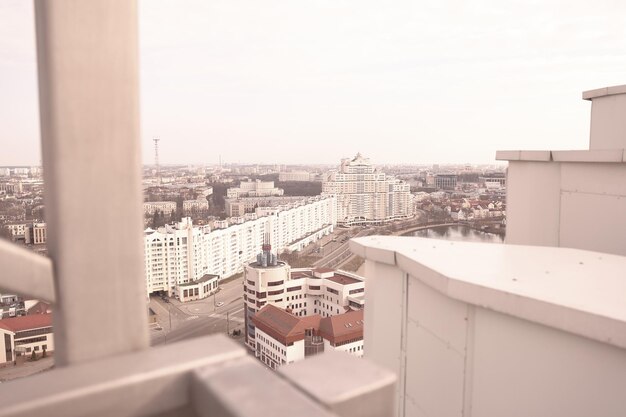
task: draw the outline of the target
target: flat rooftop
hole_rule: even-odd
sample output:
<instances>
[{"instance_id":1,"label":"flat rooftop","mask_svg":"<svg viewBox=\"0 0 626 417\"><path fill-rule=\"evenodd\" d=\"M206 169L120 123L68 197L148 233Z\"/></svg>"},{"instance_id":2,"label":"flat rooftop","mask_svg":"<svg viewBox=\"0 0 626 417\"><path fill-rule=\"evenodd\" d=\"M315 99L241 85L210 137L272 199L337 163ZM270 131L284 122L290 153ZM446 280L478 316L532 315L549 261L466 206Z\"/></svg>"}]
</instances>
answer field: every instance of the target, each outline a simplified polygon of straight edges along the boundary
<instances>
[{"instance_id":1,"label":"flat rooftop","mask_svg":"<svg viewBox=\"0 0 626 417\"><path fill-rule=\"evenodd\" d=\"M353 284L363 282L363 281L340 273L336 273L331 277L326 279L340 284L345 285Z\"/></svg>"}]
</instances>

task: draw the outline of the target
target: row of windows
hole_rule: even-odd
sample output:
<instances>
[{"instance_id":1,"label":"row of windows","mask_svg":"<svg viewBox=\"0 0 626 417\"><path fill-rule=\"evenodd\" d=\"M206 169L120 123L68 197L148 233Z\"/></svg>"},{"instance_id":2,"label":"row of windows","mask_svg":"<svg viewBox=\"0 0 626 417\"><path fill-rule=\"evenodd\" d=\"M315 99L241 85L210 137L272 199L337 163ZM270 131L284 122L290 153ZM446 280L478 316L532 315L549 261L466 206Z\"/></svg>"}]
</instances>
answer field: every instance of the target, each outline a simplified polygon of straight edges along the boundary
<instances>
[{"instance_id":1,"label":"row of windows","mask_svg":"<svg viewBox=\"0 0 626 417\"><path fill-rule=\"evenodd\" d=\"M15 344L16 346L21 345L33 343L48 341L46 336L40 336L42 337L37 337L25 339L17 340L16 339Z\"/></svg>"},{"instance_id":2,"label":"row of windows","mask_svg":"<svg viewBox=\"0 0 626 417\"><path fill-rule=\"evenodd\" d=\"M52 327L44 327L46 328L42 328L31 330L17 332L15 335L15 339L22 339L22 338L35 336L52 333Z\"/></svg>"}]
</instances>

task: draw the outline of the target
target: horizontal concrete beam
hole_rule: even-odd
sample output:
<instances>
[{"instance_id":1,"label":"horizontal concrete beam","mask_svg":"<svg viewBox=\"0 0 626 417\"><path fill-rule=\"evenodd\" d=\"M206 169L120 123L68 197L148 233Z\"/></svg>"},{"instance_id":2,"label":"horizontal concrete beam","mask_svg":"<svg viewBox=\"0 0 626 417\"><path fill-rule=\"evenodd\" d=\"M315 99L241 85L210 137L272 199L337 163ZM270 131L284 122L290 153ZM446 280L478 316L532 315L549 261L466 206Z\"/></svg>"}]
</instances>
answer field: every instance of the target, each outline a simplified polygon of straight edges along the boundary
<instances>
[{"instance_id":1,"label":"horizontal concrete beam","mask_svg":"<svg viewBox=\"0 0 626 417\"><path fill-rule=\"evenodd\" d=\"M165 415L170 411L188 408L192 383L191 372L199 368L228 362L246 356L246 350L226 337L219 335L195 339L141 351L69 366L2 384L0 391L0 417L14 417L44 415L49 416L79 417L83 416L102 417L114 416L119 417ZM253 384L252 380L243 378L239 384Z\"/></svg>"},{"instance_id":2,"label":"horizontal concrete beam","mask_svg":"<svg viewBox=\"0 0 626 417\"><path fill-rule=\"evenodd\" d=\"M55 302L55 296L52 261L48 258L16 245L4 240L0 239L0 277L0 288L5 292L9 292L24 296L29 296L34 298L51 302Z\"/></svg>"}]
</instances>

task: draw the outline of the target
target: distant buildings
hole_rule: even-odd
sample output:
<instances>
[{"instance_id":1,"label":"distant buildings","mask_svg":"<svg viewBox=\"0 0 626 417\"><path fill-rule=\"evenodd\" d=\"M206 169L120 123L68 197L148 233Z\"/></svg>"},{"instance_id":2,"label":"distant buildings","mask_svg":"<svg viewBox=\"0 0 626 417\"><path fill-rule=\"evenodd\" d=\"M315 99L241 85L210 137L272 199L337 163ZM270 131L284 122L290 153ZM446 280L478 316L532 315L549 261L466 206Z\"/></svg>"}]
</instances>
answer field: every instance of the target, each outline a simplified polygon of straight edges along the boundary
<instances>
[{"instance_id":1,"label":"distant buildings","mask_svg":"<svg viewBox=\"0 0 626 417\"><path fill-rule=\"evenodd\" d=\"M455 174L436 174L434 180L435 187L439 190L454 190L457 185L457 180L458 176Z\"/></svg>"},{"instance_id":2,"label":"distant buildings","mask_svg":"<svg viewBox=\"0 0 626 417\"><path fill-rule=\"evenodd\" d=\"M299 182L311 181L311 174L306 171L292 171L288 172L279 172L279 182L290 182L301 181Z\"/></svg>"},{"instance_id":3,"label":"distant buildings","mask_svg":"<svg viewBox=\"0 0 626 417\"><path fill-rule=\"evenodd\" d=\"M188 216L193 214L204 213L208 212L209 208L209 203L205 196L201 196L200 198L193 200L183 200L183 215Z\"/></svg>"},{"instance_id":4,"label":"distant buildings","mask_svg":"<svg viewBox=\"0 0 626 417\"><path fill-rule=\"evenodd\" d=\"M257 207L275 207L307 200L310 197L296 196L267 196L265 197L254 197L232 198L225 198L225 209L227 216L232 217L242 216L247 213L254 213Z\"/></svg>"},{"instance_id":5,"label":"distant buildings","mask_svg":"<svg viewBox=\"0 0 626 417\"><path fill-rule=\"evenodd\" d=\"M244 263L254 258L255 254L267 235L275 246L281 250L298 250L332 232L336 224L334 196L324 197L320 196L308 198L297 203L271 208L257 209L257 213L222 221L216 221L210 226L193 226L191 219L186 218L174 225L167 225L156 230L146 229L144 236L145 268L147 293L162 291L171 296L185 300L189 299L191 293L184 294L187 284L200 285L197 297L202 297L203 285L200 281L208 274L224 278L242 271ZM209 293L215 288L206 288Z\"/></svg>"},{"instance_id":6,"label":"distant buildings","mask_svg":"<svg viewBox=\"0 0 626 417\"><path fill-rule=\"evenodd\" d=\"M176 212L177 206L176 202L172 201L161 201L157 202L144 202L143 205L145 215L152 215L157 211L161 213L166 215L170 215L171 213Z\"/></svg>"},{"instance_id":7,"label":"distant buildings","mask_svg":"<svg viewBox=\"0 0 626 417\"><path fill-rule=\"evenodd\" d=\"M371 165L369 160L358 153L354 159L343 159L338 170L331 170L323 176L322 190L323 194L333 194L337 196L337 216L339 224L376 224L396 219L410 217L414 214L409 184L379 171Z\"/></svg>"},{"instance_id":8,"label":"distant buildings","mask_svg":"<svg viewBox=\"0 0 626 417\"><path fill-rule=\"evenodd\" d=\"M364 305L364 282L362 278L350 273L323 268L313 269L293 269L271 252L271 245L264 243L262 252L257 256L257 260L246 265L244 275L244 291L246 343L262 361L272 368L301 359L309 355L328 349L343 350L362 357L362 309Z\"/></svg>"},{"instance_id":9,"label":"distant buildings","mask_svg":"<svg viewBox=\"0 0 626 417\"><path fill-rule=\"evenodd\" d=\"M274 181L268 181L266 182L258 180L255 181L249 180L248 181L240 183L239 187L235 187L227 189L227 198L253 197L276 196L280 196L284 194L284 190L274 187Z\"/></svg>"}]
</instances>

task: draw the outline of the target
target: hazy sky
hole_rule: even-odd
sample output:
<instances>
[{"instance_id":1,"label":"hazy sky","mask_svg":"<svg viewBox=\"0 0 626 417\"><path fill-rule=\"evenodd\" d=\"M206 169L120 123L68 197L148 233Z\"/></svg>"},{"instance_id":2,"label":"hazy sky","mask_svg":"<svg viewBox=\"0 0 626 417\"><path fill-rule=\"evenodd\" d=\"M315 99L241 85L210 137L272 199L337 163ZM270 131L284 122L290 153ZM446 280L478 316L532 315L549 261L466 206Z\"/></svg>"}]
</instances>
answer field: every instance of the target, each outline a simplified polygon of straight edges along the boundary
<instances>
[{"instance_id":1,"label":"hazy sky","mask_svg":"<svg viewBox=\"0 0 626 417\"><path fill-rule=\"evenodd\" d=\"M140 0L141 120L145 162L153 163L152 136L159 136L162 163L217 163L220 154L225 162L293 163L334 163L359 151L376 163L493 162L496 149L579 149L587 147L590 103L581 99L581 91L626 83L626 1L398 1L296 1ZM30 0L1 0L0 9L0 165L35 164L40 161L33 8Z\"/></svg>"}]
</instances>

